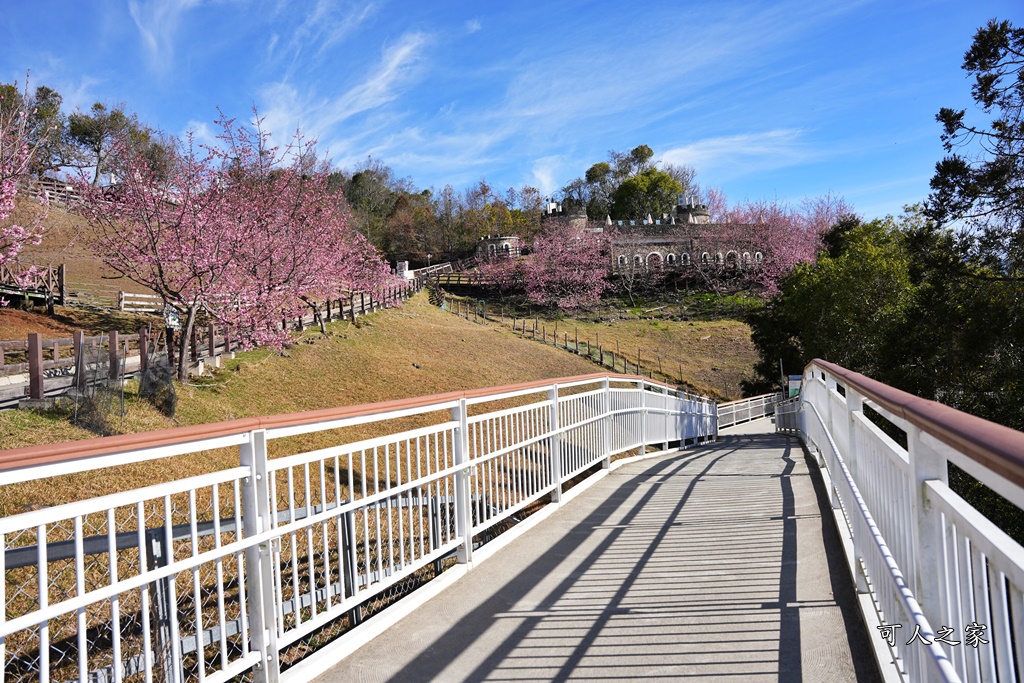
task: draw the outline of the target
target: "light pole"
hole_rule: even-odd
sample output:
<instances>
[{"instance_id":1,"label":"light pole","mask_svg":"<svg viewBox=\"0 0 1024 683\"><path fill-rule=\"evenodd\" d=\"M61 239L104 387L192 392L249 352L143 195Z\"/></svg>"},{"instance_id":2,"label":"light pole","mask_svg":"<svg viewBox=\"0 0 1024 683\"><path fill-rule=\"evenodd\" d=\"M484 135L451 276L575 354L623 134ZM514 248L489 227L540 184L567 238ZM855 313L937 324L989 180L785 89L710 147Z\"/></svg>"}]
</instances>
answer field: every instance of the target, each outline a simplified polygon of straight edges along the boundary
<instances>
[{"instance_id":1,"label":"light pole","mask_svg":"<svg viewBox=\"0 0 1024 683\"><path fill-rule=\"evenodd\" d=\"M432 255L428 253L427 255L428 263L428 268L430 267L430 263Z\"/></svg>"}]
</instances>

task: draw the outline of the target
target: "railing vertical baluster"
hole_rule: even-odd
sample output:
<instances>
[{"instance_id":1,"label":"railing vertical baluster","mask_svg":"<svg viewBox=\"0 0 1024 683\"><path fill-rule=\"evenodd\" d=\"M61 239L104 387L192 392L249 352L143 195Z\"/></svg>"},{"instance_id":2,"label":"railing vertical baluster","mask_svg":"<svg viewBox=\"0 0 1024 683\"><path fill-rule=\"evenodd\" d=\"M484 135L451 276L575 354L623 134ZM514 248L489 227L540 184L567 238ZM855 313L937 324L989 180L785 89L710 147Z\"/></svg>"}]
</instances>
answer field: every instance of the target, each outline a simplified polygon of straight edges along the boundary
<instances>
[{"instance_id":1,"label":"railing vertical baluster","mask_svg":"<svg viewBox=\"0 0 1024 683\"><path fill-rule=\"evenodd\" d=\"M646 454L647 438L647 406L645 384L644 380L638 380L636 383L639 393L639 408L640 432L640 443L638 451L640 455Z\"/></svg>"},{"instance_id":2,"label":"railing vertical baluster","mask_svg":"<svg viewBox=\"0 0 1024 683\"><path fill-rule=\"evenodd\" d=\"M459 468L455 476L456 535L463 541L458 551L458 562L464 564L472 563L472 524L470 490L469 442L466 399L459 399L458 405L452 408L452 419L459 423L454 432L454 465Z\"/></svg>"},{"instance_id":3,"label":"railing vertical baluster","mask_svg":"<svg viewBox=\"0 0 1024 683\"><path fill-rule=\"evenodd\" d=\"M245 575L247 584L248 611L250 630L251 650L260 653L260 661L253 673L254 683L277 683L280 675L277 648L277 629L273 614L274 598L270 540L246 549ZM261 533L269 527L269 502L266 436L265 429L250 431L248 442L240 446L240 465L250 468L250 476L245 479L243 490L243 523L244 537L249 538Z\"/></svg>"}]
</instances>

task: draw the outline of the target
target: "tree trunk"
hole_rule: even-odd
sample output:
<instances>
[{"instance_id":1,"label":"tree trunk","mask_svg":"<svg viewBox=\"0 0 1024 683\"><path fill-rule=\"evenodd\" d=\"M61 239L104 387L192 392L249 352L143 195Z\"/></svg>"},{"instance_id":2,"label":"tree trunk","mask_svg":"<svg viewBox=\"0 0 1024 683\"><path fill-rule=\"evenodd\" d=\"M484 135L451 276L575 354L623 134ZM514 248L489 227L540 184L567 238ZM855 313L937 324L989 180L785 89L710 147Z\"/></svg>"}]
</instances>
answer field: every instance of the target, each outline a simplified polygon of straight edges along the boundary
<instances>
[{"instance_id":1,"label":"tree trunk","mask_svg":"<svg viewBox=\"0 0 1024 683\"><path fill-rule=\"evenodd\" d=\"M180 347L178 351L178 365L177 372L179 381L183 384L187 382L188 371L189 349L192 332L194 326L198 306L193 304L188 307L185 326L182 331Z\"/></svg>"},{"instance_id":2,"label":"tree trunk","mask_svg":"<svg viewBox=\"0 0 1024 683\"><path fill-rule=\"evenodd\" d=\"M317 302L310 300L307 296L302 296L299 298L311 308L314 316L314 321L319 327L322 335L327 336L328 333L326 327L325 316L321 314L320 306Z\"/></svg>"}]
</instances>

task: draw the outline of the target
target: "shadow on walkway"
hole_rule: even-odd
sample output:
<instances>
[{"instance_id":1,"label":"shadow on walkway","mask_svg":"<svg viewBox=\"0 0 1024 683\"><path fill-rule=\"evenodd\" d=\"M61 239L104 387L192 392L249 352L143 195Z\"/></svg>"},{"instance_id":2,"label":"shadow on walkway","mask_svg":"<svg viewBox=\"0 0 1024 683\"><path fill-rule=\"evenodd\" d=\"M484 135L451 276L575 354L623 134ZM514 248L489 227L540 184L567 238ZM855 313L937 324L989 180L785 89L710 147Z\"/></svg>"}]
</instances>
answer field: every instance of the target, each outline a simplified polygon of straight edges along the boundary
<instances>
[{"instance_id":1,"label":"shadow on walkway","mask_svg":"<svg viewBox=\"0 0 1024 683\"><path fill-rule=\"evenodd\" d=\"M626 680L727 677L736 680L877 680L876 672L831 519L823 516L821 483L795 438L761 434L728 436L712 445L622 467L474 570L450 588L324 675L320 681L349 680L399 681Z\"/></svg>"}]
</instances>

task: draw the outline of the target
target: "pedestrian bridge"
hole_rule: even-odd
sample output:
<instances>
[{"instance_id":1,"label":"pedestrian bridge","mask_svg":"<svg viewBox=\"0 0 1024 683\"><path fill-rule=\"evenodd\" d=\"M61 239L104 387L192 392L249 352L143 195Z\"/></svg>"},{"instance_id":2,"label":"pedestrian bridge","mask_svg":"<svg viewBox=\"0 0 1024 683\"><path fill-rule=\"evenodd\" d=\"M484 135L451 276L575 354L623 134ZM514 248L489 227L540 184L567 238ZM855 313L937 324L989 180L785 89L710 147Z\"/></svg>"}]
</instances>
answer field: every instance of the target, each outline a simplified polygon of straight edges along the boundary
<instances>
[{"instance_id":1,"label":"pedestrian bridge","mask_svg":"<svg viewBox=\"0 0 1024 683\"><path fill-rule=\"evenodd\" d=\"M4 681L265 681L646 679L731 677L740 680L1021 680L1024 624L1024 549L947 488L947 467L952 462L1018 506L1024 503L1024 435L913 397L822 361L807 366L801 399L778 404L773 395L722 406L644 379L607 374L0 452L5 488L68 475L98 496L0 517L6 613L0 620ZM167 481L133 481L131 469L159 459ZM224 449L234 449L234 464L223 463Z\"/></svg>"}]
</instances>

